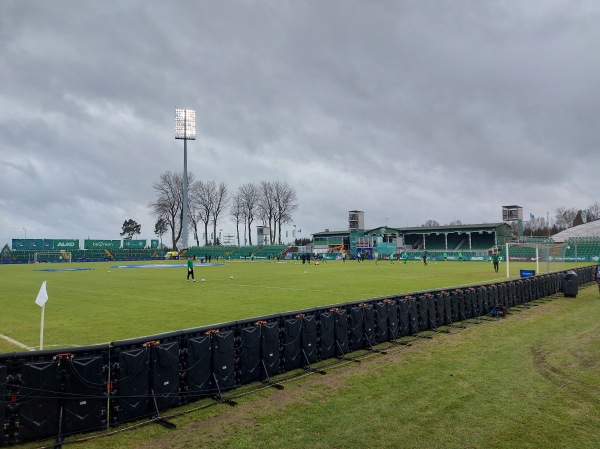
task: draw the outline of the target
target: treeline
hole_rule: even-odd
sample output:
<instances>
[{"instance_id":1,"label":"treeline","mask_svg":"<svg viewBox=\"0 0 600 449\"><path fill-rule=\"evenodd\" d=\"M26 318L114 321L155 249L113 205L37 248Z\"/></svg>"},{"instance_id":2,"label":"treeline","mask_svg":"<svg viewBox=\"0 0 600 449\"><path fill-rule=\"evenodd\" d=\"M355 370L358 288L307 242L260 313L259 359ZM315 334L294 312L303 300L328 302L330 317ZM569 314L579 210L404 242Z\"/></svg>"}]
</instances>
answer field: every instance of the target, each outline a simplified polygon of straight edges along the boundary
<instances>
[{"instance_id":1,"label":"treeline","mask_svg":"<svg viewBox=\"0 0 600 449\"><path fill-rule=\"evenodd\" d=\"M279 181L261 181L257 183L246 183L233 192L222 182L196 180L195 174L188 172L188 216L191 232L197 246L201 244L200 235L205 245L221 245L217 231L218 225L228 218L235 224L237 245L244 243L252 244L252 224L259 224L269 228L269 244L282 243L282 226L292 222L292 213L298 209L296 190L285 182ZM152 184L157 199L148 205L156 219L154 232L159 237L170 231L173 248L177 248L183 232L183 172L174 172L168 171L161 174L159 180Z\"/></svg>"},{"instance_id":2,"label":"treeline","mask_svg":"<svg viewBox=\"0 0 600 449\"><path fill-rule=\"evenodd\" d=\"M583 209L560 207L554 211L554 216L549 214L537 216L533 213L528 217L523 217L525 235L552 235L578 225L598 220L600 219L600 202L595 202L587 208Z\"/></svg>"}]
</instances>

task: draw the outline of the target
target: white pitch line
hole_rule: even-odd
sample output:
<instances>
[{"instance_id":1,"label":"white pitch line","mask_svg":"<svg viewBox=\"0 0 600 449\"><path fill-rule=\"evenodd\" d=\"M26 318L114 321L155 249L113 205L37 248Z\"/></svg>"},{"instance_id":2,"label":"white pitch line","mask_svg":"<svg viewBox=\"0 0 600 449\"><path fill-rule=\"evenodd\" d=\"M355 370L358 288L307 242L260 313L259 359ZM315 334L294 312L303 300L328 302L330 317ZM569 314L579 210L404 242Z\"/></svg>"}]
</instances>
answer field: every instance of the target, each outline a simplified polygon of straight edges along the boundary
<instances>
[{"instance_id":1,"label":"white pitch line","mask_svg":"<svg viewBox=\"0 0 600 449\"><path fill-rule=\"evenodd\" d=\"M236 284L234 285L230 283L230 281L226 283L234 287L246 287L260 289L270 289L279 290L294 291L310 293L333 294L342 294L351 295L357 292L334 290L322 290L299 288L285 287L273 286L269 286L246 284ZM363 297L367 297L369 293L365 293ZM226 284L223 281L222 284ZM353 302L356 299L352 299Z\"/></svg>"},{"instance_id":2,"label":"white pitch line","mask_svg":"<svg viewBox=\"0 0 600 449\"><path fill-rule=\"evenodd\" d=\"M1 334L0 333L0 338L1 338L17 346L27 350L30 351L32 351L36 349L28 346L5 335Z\"/></svg>"}]
</instances>

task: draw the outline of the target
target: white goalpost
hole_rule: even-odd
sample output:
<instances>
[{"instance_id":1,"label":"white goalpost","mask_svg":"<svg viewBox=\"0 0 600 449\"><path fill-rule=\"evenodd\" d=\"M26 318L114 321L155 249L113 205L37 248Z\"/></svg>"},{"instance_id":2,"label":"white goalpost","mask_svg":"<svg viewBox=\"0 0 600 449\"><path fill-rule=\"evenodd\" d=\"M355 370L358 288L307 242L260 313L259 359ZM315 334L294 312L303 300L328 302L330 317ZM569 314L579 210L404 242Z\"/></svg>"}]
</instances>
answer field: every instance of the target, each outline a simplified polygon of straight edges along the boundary
<instances>
[{"instance_id":1,"label":"white goalpost","mask_svg":"<svg viewBox=\"0 0 600 449\"><path fill-rule=\"evenodd\" d=\"M506 277L510 278L510 266L511 262L535 262L535 270L536 274L540 273L540 269L544 270L544 262L546 266L544 272L551 273L550 261L553 266L552 271L557 271L564 268L565 258L565 251L569 248L566 244L549 241L550 242L511 242L505 244L506 270Z\"/></svg>"},{"instance_id":2,"label":"white goalpost","mask_svg":"<svg viewBox=\"0 0 600 449\"><path fill-rule=\"evenodd\" d=\"M506 248L505 252L506 256L506 277L510 279L510 256L509 247L512 245L517 245L524 246L525 244L506 243ZM535 244L535 255L536 269L536 273L539 273L539 244Z\"/></svg>"},{"instance_id":3,"label":"white goalpost","mask_svg":"<svg viewBox=\"0 0 600 449\"><path fill-rule=\"evenodd\" d=\"M47 262L72 262L71 252L67 251L45 251L41 252L34 252L34 263Z\"/></svg>"}]
</instances>

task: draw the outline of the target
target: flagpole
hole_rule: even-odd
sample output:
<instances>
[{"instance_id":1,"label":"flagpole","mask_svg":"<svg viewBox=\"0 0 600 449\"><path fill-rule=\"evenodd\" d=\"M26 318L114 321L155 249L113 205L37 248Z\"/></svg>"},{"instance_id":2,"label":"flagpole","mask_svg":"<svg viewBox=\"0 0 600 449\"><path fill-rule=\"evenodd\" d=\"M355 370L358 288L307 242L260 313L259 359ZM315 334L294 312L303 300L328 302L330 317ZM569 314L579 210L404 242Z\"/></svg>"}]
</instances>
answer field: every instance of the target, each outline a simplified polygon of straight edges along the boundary
<instances>
[{"instance_id":1,"label":"flagpole","mask_svg":"<svg viewBox=\"0 0 600 449\"><path fill-rule=\"evenodd\" d=\"M40 339L40 350L43 350L43 339L44 325L45 305L45 303L42 307L41 316L41 320Z\"/></svg>"}]
</instances>

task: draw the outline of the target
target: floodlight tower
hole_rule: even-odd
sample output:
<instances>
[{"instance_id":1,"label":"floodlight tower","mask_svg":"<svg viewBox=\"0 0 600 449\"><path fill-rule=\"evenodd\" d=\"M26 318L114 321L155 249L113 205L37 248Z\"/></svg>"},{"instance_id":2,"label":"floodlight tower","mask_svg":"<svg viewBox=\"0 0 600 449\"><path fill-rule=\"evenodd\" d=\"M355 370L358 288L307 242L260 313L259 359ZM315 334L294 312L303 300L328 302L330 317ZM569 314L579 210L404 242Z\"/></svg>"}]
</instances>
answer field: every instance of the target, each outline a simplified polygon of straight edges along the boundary
<instances>
[{"instance_id":1,"label":"floodlight tower","mask_svg":"<svg viewBox=\"0 0 600 449\"><path fill-rule=\"evenodd\" d=\"M186 109L175 109L175 139L180 139L184 140L184 160L183 183L183 212L182 235L182 248L188 248L188 181L187 158L187 140L195 140L196 136L196 119L194 110Z\"/></svg>"}]
</instances>

